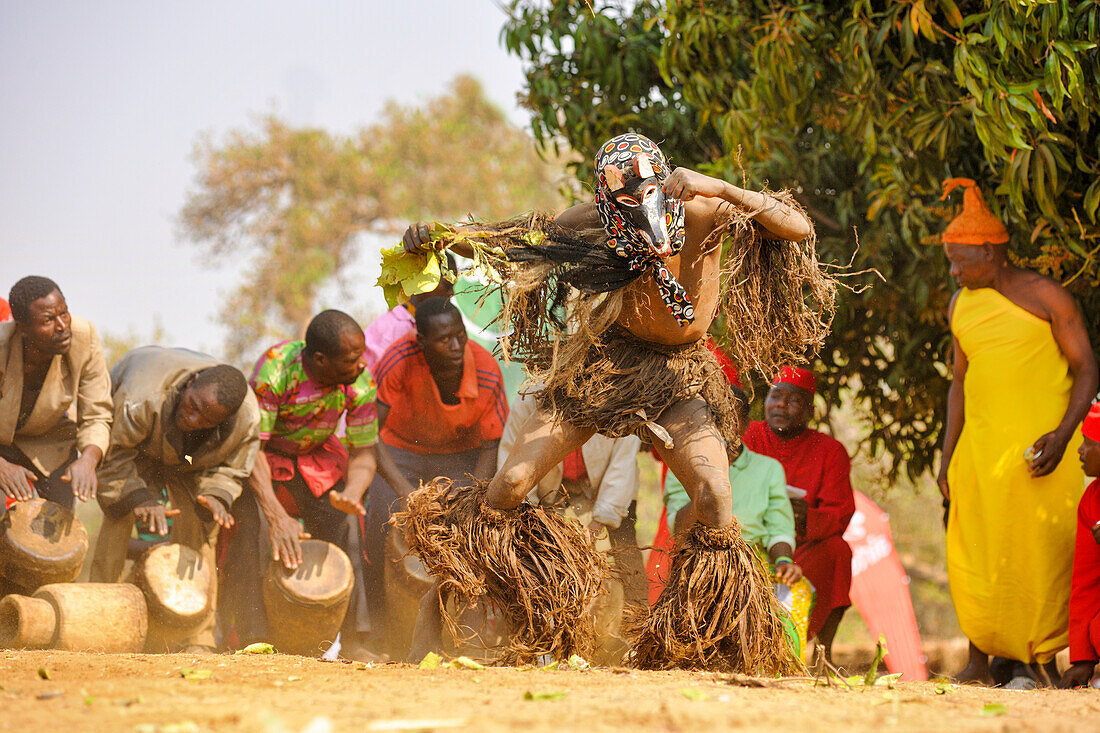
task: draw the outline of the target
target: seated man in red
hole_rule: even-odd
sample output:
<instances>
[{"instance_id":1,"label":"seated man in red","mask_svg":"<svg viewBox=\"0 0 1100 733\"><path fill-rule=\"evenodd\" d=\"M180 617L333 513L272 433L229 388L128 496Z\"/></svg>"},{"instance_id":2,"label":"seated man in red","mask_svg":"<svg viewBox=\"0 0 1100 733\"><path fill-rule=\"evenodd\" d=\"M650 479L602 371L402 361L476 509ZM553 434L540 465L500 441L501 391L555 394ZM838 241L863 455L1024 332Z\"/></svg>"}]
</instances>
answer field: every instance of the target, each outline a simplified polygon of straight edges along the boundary
<instances>
[{"instance_id":1,"label":"seated man in red","mask_svg":"<svg viewBox=\"0 0 1100 733\"><path fill-rule=\"evenodd\" d=\"M816 590L816 604L809 621L808 638L816 637L824 649L825 657L831 664L831 646L838 626L850 602L849 594L852 576L852 551L842 536L856 508L850 480L850 460L842 444L830 436L807 427L813 412L815 377L809 370L785 367L774 380L765 402L765 420L751 423L744 437L744 443L750 450L778 460L783 465L788 487L806 492L804 498L792 498L797 542L794 559Z\"/></svg>"},{"instance_id":2,"label":"seated man in red","mask_svg":"<svg viewBox=\"0 0 1100 733\"><path fill-rule=\"evenodd\" d=\"M1079 504L1069 608L1069 645L1071 666L1062 676L1061 686L1067 688L1089 685L1100 656L1100 477L1100 434L1100 403L1094 403L1082 424L1083 441L1078 451L1085 474L1095 479L1087 488Z\"/></svg>"},{"instance_id":3,"label":"seated man in red","mask_svg":"<svg viewBox=\"0 0 1100 733\"><path fill-rule=\"evenodd\" d=\"M371 485L365 536L367 556L366 583L372 647L392 653L407 653L411 630L386 629L386 594L383 567L389 519L398 501L424 482L441 475L462 483L468 474L485 481L495 474L498 446L509 410L500 368L490 353L468 338L460 311L444 297L431 297L416 306L415 330L392 344L376 364L378 422L381 435L378 447L379 474Z\"/></svg>"}]
</instances>

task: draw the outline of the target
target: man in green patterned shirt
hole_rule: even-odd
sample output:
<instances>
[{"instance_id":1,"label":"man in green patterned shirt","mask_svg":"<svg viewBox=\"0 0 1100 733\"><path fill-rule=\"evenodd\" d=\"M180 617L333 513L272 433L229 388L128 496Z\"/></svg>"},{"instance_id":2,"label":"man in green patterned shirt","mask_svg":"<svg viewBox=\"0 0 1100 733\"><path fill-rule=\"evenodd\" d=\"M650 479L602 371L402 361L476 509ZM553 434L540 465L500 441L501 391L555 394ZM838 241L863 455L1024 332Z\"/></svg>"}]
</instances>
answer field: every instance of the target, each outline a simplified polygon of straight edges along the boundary
<instances>
[{"instance_id":1,"label":"man in green patterned shirt","mask_svg":"<svg viewBox=\"0 0 1100 733\"><path fill-rule=\"evenodd\" d=\"M249 482L249 489L233 507L240 526L228 553L225 570L227 591L221 612L224 626L235 624L241 644L262 640L268 634L261 593L262 559L269 555L292 570L302 561L300 539L312 537L334 543L348 554L356 575L355 587L341 633L342 654L352 657L366 656L359 639L369 631L362 580L361 517L365 512L360 500L377 469L375 446L378 436L374 381L365 366L363 329L348 314L331 309L316 316L309 325L304 340L283 342L268 349L257 363L250 383L260 405L261 460L257 460ZM342 418L347 429L343 438L336 434Z\"/></svg>"}]
</instances>

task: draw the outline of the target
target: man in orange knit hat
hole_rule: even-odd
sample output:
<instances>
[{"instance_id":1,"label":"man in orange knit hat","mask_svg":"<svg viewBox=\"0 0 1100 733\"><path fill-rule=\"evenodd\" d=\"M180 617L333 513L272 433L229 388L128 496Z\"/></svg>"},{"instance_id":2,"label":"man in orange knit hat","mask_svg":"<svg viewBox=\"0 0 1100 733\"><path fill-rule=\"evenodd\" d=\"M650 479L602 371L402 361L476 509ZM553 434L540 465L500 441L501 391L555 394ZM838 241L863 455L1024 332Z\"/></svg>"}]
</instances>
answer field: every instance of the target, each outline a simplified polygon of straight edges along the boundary
<instances>
[{"instance_id":1,"label":"man in orange knit hat","mask_svg":"<svg viewBox=\"0 0 1100 733\"><path fill-rule=\"evenodd\" d=\"M1068 447L1075 451L1080 440L1076 432L1097 390L1097 367L1080 309L1067 291L1056 281L1010 264L1007 254L1008 231L988 209L973 180L953 178L945 183L945 197L954 187L964 187L963 211L947 227L941 239L954 277L961 287L949 305L948 316L953 338L953 377L949 393L942 463L936 482L949 506L947 530L947 564L951 594L961 629L970 641L970 662L958 676L961 681L990 681L989 654L1012 660L995 681L1019 688L1033 687L1035 678L1057 677L1053 656L1067 645L1067 614L1076 508L1084 487L1084 476L1076 462L1062 460Z\"/></svg>"}]
</instances>

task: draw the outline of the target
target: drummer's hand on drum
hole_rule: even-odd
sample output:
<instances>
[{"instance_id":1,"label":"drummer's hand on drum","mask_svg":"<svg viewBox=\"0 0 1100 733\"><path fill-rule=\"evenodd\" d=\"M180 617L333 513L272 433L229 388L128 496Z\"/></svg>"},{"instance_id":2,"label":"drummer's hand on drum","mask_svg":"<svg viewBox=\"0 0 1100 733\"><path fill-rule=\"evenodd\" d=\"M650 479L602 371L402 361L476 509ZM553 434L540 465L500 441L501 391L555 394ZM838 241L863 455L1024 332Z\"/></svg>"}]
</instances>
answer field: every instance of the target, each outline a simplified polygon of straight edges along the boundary
<instances>
[{"instance_id":1,"label":"drummer's hand on drum","mask_svg":"<svg viewBox=\"0 0 1100 733\"><path fill-rule=\"evenodd\" d=\"M272 550L273 559L277 562L282 562L287 569L293 570L299 567L302 561L301 539L310 539L311 535L305 531L299 522L284 512L282 516L269 520L269 539Z\"/></svg>"},{"instance_id":2,"label":"drummer's hand on drum","mask_svg":"<svg viewBox=\"0 0 1100 733\"><path fill-rule=\"evenodd\" d=\"M83 503L96 498L97 488L96 466L97 460L93 458L90 452L86 451L79 458L72 462L61 478L64 481L70 482L74 496Z\"/></svg>"},{"instance_id":3,"label":"drummer's hand on drum","mask_svg":"<svg viewBox=\"0 0 1100 733\"><path fill-rule=\"evenodd\" d=\"M35 473L21 466L17 465L0 458L0 488L7 497L20 501L30 500L36 496L33 483L36 479Z\"/></svg>"},{"instance_id":4,"label":"drummer's hand on drum","mask_svg":"<svg viewBox=\"0 0 1100 733\"><path fill-rule=\"evenodd\" d=\"M235 521L230 513L220 501L210 496L204 495L199 495L196 500L199 504L207 509L212 516L214 521L221 527L227 529L234 525Z\"/></svg>"},{"instance_id":5,"label":"drummer's hand on drum","mask_svg":"<svg viewBox=\"0 0 1100 733\"><path fill-rule=\"evenodd\" d=\"M167 518L179 515L181 510L175 509L168 509L164 506L154 501L134 507L132 511L137 521L145 524L151 532L164 536L168 535L169 529Z\"/></svg>"},{"instance_id":6,"label":"drummer's hand on drum","mask_svg":"<svg viewBox=\"0 0 1100 733\"><path fill-rule=\"evenodd\" d=\"M410 225L406 230L402 239L402 243L406 252L410 253L417 253L433 247L430 237L431 227L432 225L423 221L419 221Z\"/></svg>"},{"instance_id":7,"label":"drummer's hand on drum","mask_svg":"<svg viewBox=\"0 0 1100 733\"><path fill-rule=\"evenodd\" d=\"M348 514L361 515L365 515L366 511L361 502L361 497L356 498L349 494L345 491L340 492L334 491L329 491L329 499L332 506L341 511Z\"/></svg>"}]
</instances>

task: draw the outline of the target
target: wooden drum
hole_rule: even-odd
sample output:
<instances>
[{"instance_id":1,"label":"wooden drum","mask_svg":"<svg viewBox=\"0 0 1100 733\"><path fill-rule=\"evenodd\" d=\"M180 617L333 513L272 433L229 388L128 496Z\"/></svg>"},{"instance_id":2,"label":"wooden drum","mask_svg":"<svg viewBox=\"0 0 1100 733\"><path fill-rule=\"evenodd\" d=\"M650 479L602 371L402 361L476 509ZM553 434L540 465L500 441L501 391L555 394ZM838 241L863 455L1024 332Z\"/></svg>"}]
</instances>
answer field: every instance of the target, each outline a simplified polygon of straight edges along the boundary
<instances>
[{"instance_id":1,"label":"wooden drum","mask_svg":"<svg viewBox=\"0 0 1100 733\"><path fill-rule=\"evenodd\" d=\"M318 656L336 637L348 607L354 582L354 573L350 560L342 550L334 545L320 540L309 539L301 542L303 562L295 571L288 570L281 562L271 561L265 574L263 585L263 597L270 640L279 652L307 656Z\"/></svg>"},{"instance_id":2,"label":"wooden drum","mask_svg":"<svg viewBox=\"0 0 1100 733\"><path fill-rule=\"evenodd\" d=\"M413 633L421 599L431 588L433 579L417 556L409 553L403 533L389 526L385 534L384 545L385 561L383 566L385 593L386 638L381 641L381 650L394 659L404 659L409 654Z\"/></svg>"},{"instance_id":3,"label":"wooden drum","mask_svg":"<svg viewBox=\"0 0 1100 733\"><path fill-rule=\"evenodd\" d=\"M162 652L172 650L195 632L213 611L214 584L216 580L216 569L206 562L199 553L183 545L171 543L156 546L147 550L135 564L129 580L140 588L146 599L149 615L148 652Z\"/></svg>"},{"instance_id":4,"label":"wooden drum","mask_svg":"<svg viewBox=\"0 0 1100 733\"><path fill-rule=\"evenodd\" d=\"M41 498L15 503L0 520L0 576L23 591L31 592L46 584L72 582L79 576L88 545L87 534L82 524L72 512L58 504Z\"/></svg>"}]
</instances>

